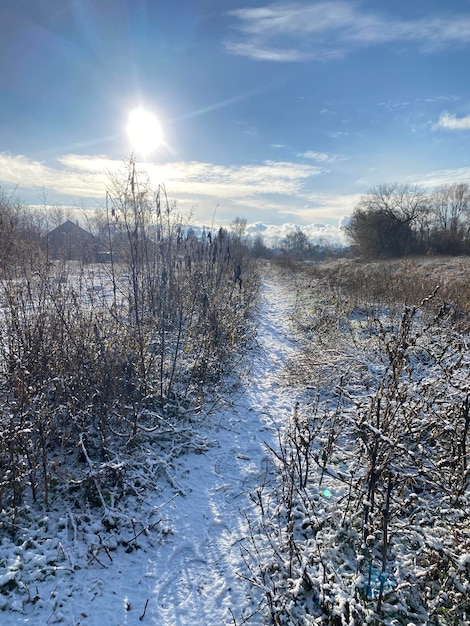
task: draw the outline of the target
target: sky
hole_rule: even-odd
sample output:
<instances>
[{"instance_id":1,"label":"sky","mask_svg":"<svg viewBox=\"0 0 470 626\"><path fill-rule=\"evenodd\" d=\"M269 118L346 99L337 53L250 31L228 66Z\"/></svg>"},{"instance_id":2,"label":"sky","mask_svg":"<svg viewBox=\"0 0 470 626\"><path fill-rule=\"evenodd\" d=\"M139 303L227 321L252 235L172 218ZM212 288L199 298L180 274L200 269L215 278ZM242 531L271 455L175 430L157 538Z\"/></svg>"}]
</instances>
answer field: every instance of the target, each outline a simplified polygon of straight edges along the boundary
<instances>
[{"instance_id":1,"label":"sky","mask_svg":"<svg viewBox=\"0 0 470 626\"><path fill-rule=\"evenodd\" d=\"M398 0L266 2L253 0L2 0L0 4L0 187L9 193L13 190L26 204L46 204L95 209L103 206L111 175L122 171L133 150L127 131L130 111L140 107L156 116L162 128L163 142L146 157L136 155L155 187L163 183L170 199L196 223L230 224L237 216L246 219L253 233L299 227L328 239L337 235L362 195L381 183L410 182L427 186L470 181L470 84L467 77L470 58L470 0Z\"/></svg>"}]
</instances>

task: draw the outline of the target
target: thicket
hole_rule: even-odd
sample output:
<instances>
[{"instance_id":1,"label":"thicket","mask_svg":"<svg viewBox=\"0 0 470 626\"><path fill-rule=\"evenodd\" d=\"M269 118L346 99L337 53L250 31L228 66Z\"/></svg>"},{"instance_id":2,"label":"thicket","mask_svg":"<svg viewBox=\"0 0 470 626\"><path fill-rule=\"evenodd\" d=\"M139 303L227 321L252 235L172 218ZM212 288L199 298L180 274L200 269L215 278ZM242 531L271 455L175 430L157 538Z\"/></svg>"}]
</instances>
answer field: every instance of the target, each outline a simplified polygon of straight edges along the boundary
<instances>
[{"instance_id":1,"label":"thicket","mask_svg":"<svg viewBox=\"0 0 470 626\"><path fill-rule=\"evenodd\" d=\"M470 410L470 356L467 330L455 318L455 303L443 299L437 286L422 301L419 286L411 299L411 286L405 284L401 296L388 294L388 283L382 281L382 298L378 293L378 283L368 287L354 278L354 263L342 268L343 281L337 281L337 273L305 271L289 277L286 286L296 284L297 306L292 319L301 350L285 371L286 393L299 392L299 402L279 437L279 446L269 449L272 476L252 496L259 514L249 520L250 536L245 543L245 553L253 584L264 591L266 612L272 624L330 624L336 626L368 624L407 625L457 625L470 621ZM353 268L350 285L347 280L347 267Z\"/></svg>"},{"instance_id":2,"label":"thicket","mask_svg":"<svg viewBox=\"0 0 470 626\"><path fill-rule=\"evenodd\" d=\"M240 238L223 230L196 238L169 203L162 188L152 191L131 160L125 176L115 180L107 198L105 231L110 263L89 265L71 262L48 263L43 258L22 253L2 260L0 289L0 509L3 522L16 518L28 501L48 505L57 495L72 502L78 497L89 506L101 506L109 512L114 499L126 493L124 460L148 440L164 439L199 414L226 372L236 365L249 338L250 318L257 299L258 279L256 268ZM16 231L17 241L21 241L21 231Z\"/></svg>"}]
</instances>

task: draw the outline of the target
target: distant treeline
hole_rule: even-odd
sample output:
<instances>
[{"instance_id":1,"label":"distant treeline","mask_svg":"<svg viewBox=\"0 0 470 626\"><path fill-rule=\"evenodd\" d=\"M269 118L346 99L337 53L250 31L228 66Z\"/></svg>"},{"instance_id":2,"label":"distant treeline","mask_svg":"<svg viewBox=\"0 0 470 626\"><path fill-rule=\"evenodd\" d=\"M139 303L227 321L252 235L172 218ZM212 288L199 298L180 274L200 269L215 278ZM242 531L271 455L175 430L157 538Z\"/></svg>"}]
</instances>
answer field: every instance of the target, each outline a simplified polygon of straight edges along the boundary
<instances>
[{"instance_id":1,"label":"distant treeline","mask_svg":"<svg viewBox=\"0 0 470 626\"><path fill-rule=\"evenodd\" d=\"M459 255L470 253L470 187L467 183L450 184L444 185L430 192L417 185L401 184L394 183L380 185L370 190L360 201L353 211L350 221L345 230L356 252L361 256L367 258L387 258L400 257L414 254Z\"/></svg>"},{"instance_id":2,"label":"distant treeline","mask_svg":"<svg viewBox=\"0 0 470 626\"><path fill-rule=\"evenodd\" d=\"M446 184L429 192L419 185L385 183L373 188L362 197L354 209L348 224L344 230L350 242L352 252L364 258L395 258L417 254L446 255L470 255L470 186L466 183ZM37 255L48 254L46 233L63 222L68 217L63 210L57 207L46 211L34 211L26 207L13 196L6 194L0 187L0 268L10 264L15 264L26 256L31 259ZM289 258L307 259L314 258L318 259L338 254L339 249L325 244L313 244L301 229L297 228L276 244L276 251ZM273 249L266 245L262 236L258 234L252 240L246 233L246 219L237 217L231 224L229 232L239 238L255 258L269 258L273 256ZM94 214L88 221L88 229L95 234L106 232L106 238L109 242L109 217L100 212ZM194 230L188 227L187 232L193 234Z\"/></svg>"}]
</instances>

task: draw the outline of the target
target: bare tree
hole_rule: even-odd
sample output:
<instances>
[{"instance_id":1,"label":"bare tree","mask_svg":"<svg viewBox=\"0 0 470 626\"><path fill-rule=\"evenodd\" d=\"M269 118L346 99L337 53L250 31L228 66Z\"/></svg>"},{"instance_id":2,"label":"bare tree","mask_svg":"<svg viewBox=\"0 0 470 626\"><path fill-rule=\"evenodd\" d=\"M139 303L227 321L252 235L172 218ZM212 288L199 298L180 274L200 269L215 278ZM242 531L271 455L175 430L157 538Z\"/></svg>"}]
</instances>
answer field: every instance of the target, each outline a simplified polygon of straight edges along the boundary
<instances>
[{"instance_id":1,"label":"bare tree","mask_svg":"<svg viewBox=\"0 0 470 626\"><path fill-rule=\"evenodd\" d=\"M246 238L247 218L241 218L237 216L231 223L230 228L231 232L234 236L239 238L239 239L244 241Z\"/></svg>"},{"instance_id":2,"label":"bare tree","mask_svg":"<svg viewBox=\"0 0 470 626\"><path fill-rule=\"evenodd\" d=\"M470 224L470 186L464 182L448 185L444 185L436 189L430 197L430 208L434 224L432 242L434 250L441 253L448 253L457 254L464 251L469 238Z\"/></svg>"},{"instance_id":3,"label":"bare tree","mask_svg":"<svg viewBox=\"0 0 470 626\"><path fill-rule=\"evenodd\" d=\"M468 184L463 183L458 184L444 185L435 190L431 197L432 205L431 203L432 211L435 217L437 227L443 230L450 231L454 233L458 233L462 226L469 218L470 206L470 189Z\"/></svg>"},{"instance_id":4,"label":"bare tree","mask_svg":"<svg viewBox=\"0 0 470 626\"><path fill-rule=\"evenodd\" d=\"M40 240L39 224L36 213L27 210L25 206L13 195L8 195L0 187L0 269L5 269L6 266L17 263L20 259L29 259L39 252Z\"/></svg>"},{"instance_id":5,"label":"bare tree","mask_svg":"<svg viewBox=\"0 0 470 626\"><path fill-rule=\"evenodd\" d=\"M380 185L370 190L368 194L363 196L354 210L349 224L345 229L347 234L361 255L368 257L393 257L402 256L412 251L417 241L420 220L426 212L427 204L425 191L421 187L414 185L393 183Z\"/></svg>"},{"instance_id":6,"label":"bare tree","mask_svg":"<svg viewBox=\"0 0 470 626\"><path fill-rule=\"evenodd\" d=\"M298 227L296 230L287 234L280 243L280 246L288 255L300 258L309 256L312 247L306 234Z\"/></svg>"}]
</instances>

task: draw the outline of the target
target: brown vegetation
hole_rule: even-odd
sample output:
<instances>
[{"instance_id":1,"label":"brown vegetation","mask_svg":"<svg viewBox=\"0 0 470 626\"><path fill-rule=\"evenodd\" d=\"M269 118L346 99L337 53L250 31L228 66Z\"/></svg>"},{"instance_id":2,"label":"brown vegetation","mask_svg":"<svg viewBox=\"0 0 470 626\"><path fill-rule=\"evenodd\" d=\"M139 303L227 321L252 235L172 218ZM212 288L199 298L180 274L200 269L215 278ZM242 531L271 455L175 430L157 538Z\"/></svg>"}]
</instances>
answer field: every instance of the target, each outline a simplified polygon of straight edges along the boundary
<instances>
[{"instance_id":1,"label":"brown vegetation","mask_svg":"<svg viewBox=\"0 0 470 626\"><path fill-rule=\"evenodd\" d=\"M469 310L468 259L418 259L396 262L360 263L346 260L312 267L284 268L289 277L283 284L294 291L293 327L299 350L286 366L286 393L297 393L299 400L285 428L279 432L279 448L270 450L277 482L263 485L255 495L260 514L251 522L247 553L257 557L250 561L253 583L264 590L271 623L361 624L452 626L469 622L468 592L470 541L470 456L470 358L468 350Z\"/></svg>"},{"instance_id":2,"label":"brown vegetation","mask_svg":"<svg viewBox=\"0 0 470 626\"><path fill-rule=\"evenodd\" d=\"M67 261L51 264L44 258L21 254L3 260L3 277L0 282L0 512L15 517L28 500L49 503L51 489L60 490L65 499L78 491L87 499L93 486L93 504L103 505L102 484L117 490L125 467L115 459L149 437L155 437L198 412L226 373L240 357L249 338L251 313L255 305L258 285L256 266L238 237L223 230L197 238L181 225L181 220L160 189L155 195L140 179L132 161L126 177L114 185L108 197L107 231L110 263L89 265Z\"/></svg>"}]
</instances>

